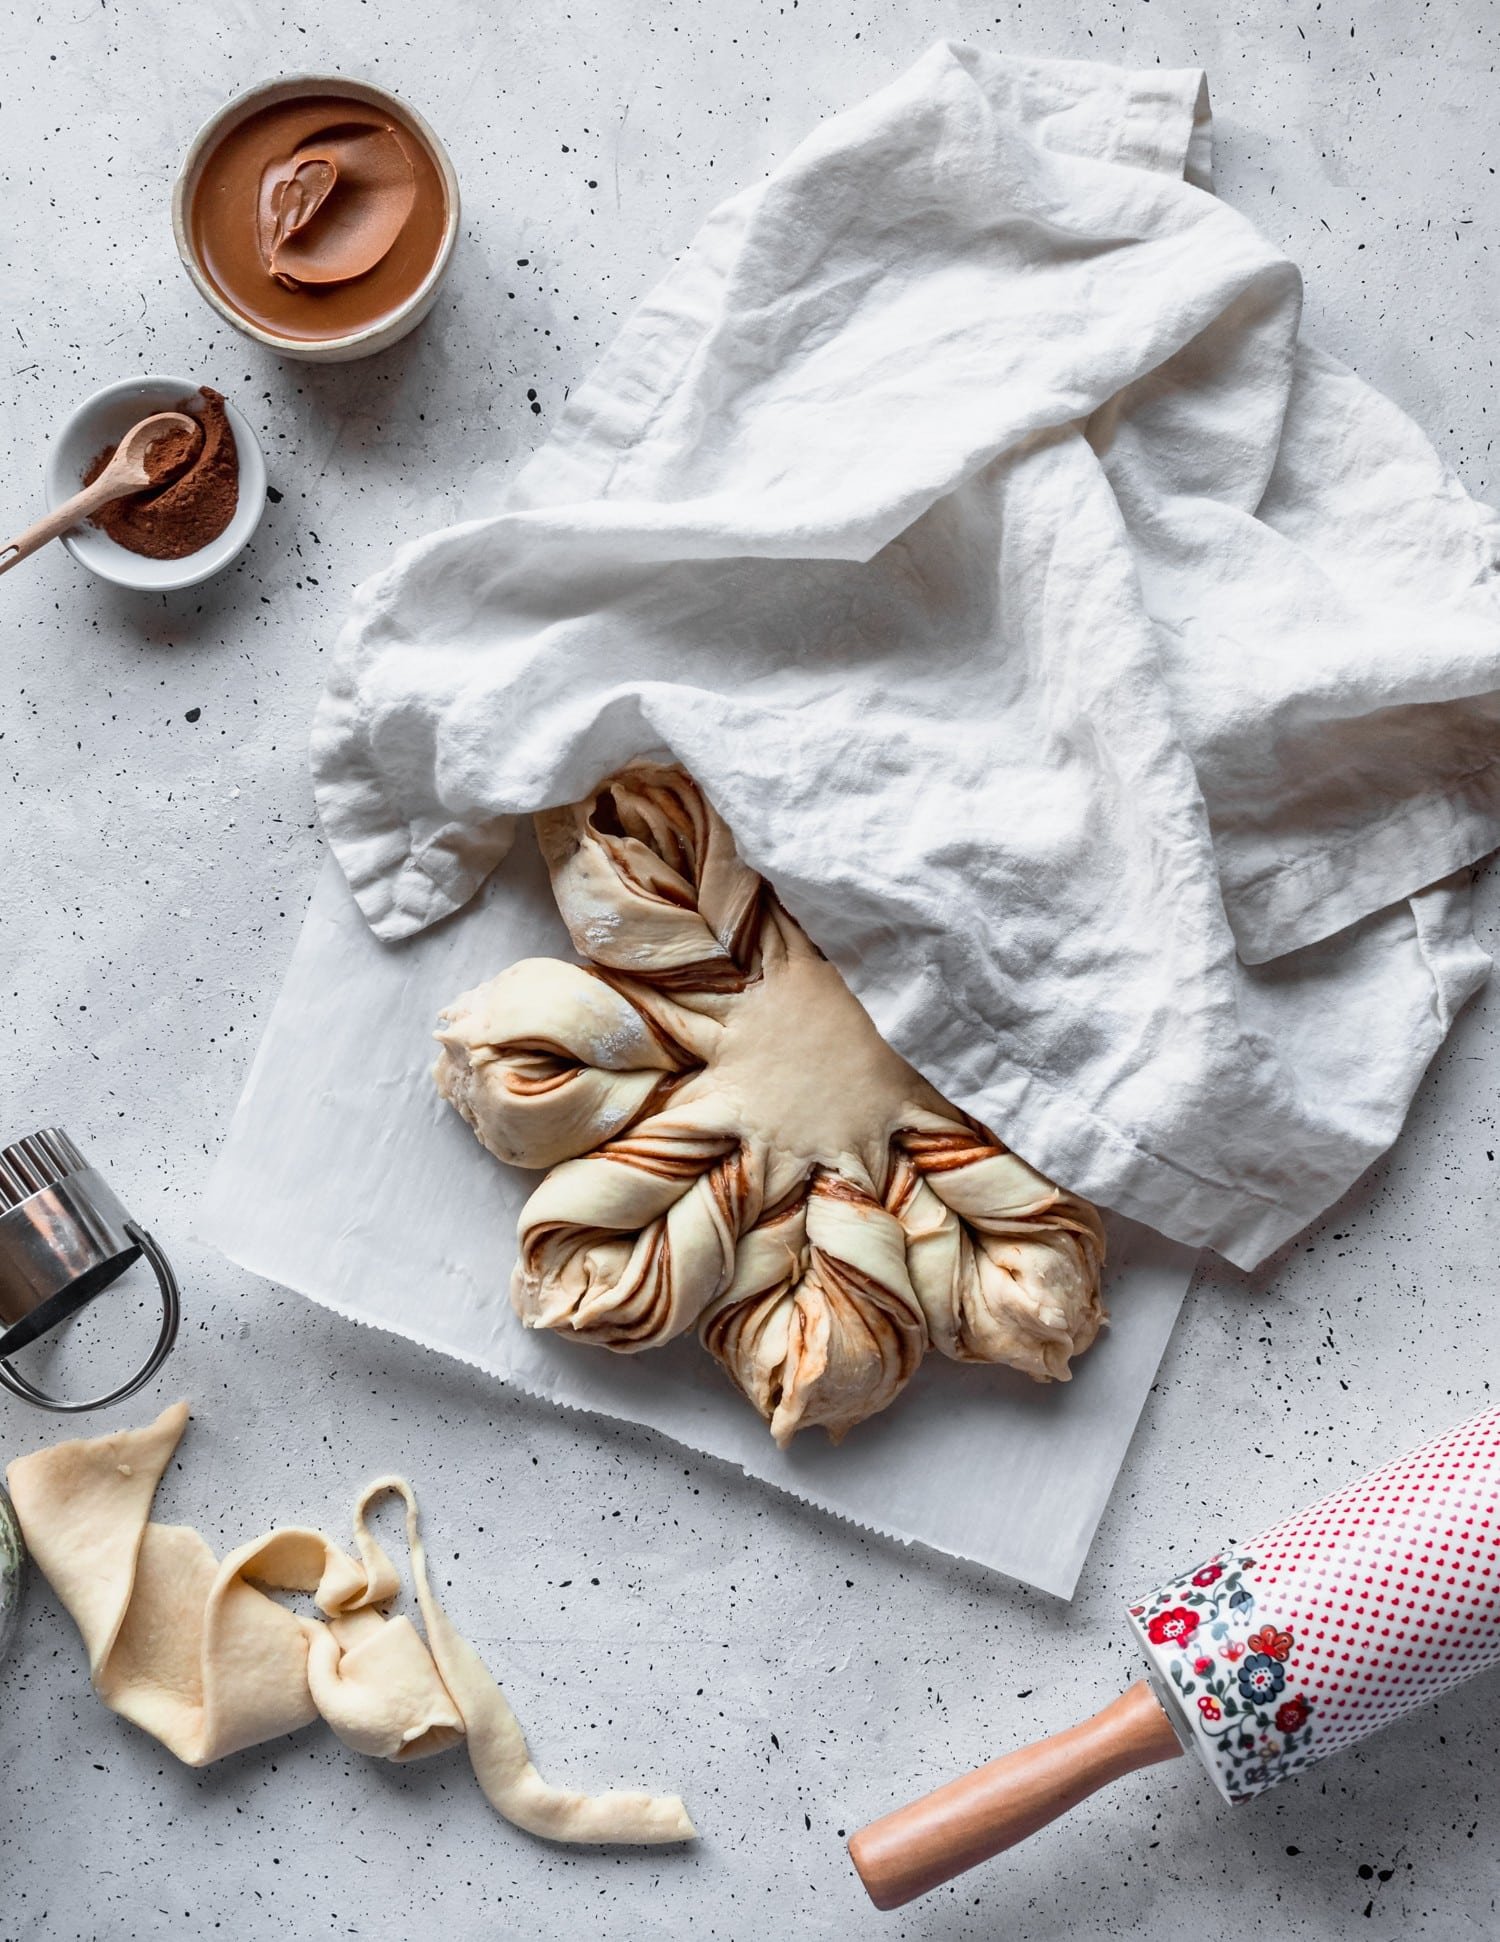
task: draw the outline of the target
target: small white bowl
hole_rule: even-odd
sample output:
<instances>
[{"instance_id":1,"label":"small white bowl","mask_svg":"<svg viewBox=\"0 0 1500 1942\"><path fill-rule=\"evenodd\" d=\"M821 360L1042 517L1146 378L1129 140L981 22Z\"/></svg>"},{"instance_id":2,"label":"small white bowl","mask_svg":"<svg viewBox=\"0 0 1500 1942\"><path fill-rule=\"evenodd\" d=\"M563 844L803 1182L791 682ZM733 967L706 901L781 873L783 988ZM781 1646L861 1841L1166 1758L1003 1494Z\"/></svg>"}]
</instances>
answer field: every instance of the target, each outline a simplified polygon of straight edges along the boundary
<instances>
[{"instance_id":1,"label":"small white bowl","mask_svg":"<svg viewBox=\"0 0 1500 1942\"><path fill-rule=\"evenodd\" d=\"M177 559L153 559L122 547L103 530L86 522L63 535L62 543L85 567L114 584L142 591L167 591L196 585L223 569L237 556L257 527L265 506L267 480L264 459L253 431L241 413L226 400L226 412L235 440L239 466L239 500L227 528L207 546ZM136 423L155 412L174 409L197 394L200 386L188 378L148 375L107 386L84 401L65 422L47 457L43 487L49 511L79 491L85 471L102 450L116 443Z\"/></svg>"},{"instance_id":2,"label":"small white bowl","mask_svg":"<svg viewBox=\"0 0 1500 1942\"><path fill-rule=\"evenodd\" d=\"M256 85L230 100L199 129L187 152L173 191L172 218L177 251L200 295L234 328L287 358L314 363L351 361L381 351L408 335L431 311L457 242L460 220L459 182L445 147L427 121L408 103L373 84L338 75L297 75ZM445 187L446 217L441 245L426 278L399 308L377 322L342 337L312 340L286 337L253 322L226 301L203 268L192 239L190 217L192 199L206 158L224 136L260 109L307 96L345 97L377 108L410 125L428 147Z\"/></svg>"}]
</instances>

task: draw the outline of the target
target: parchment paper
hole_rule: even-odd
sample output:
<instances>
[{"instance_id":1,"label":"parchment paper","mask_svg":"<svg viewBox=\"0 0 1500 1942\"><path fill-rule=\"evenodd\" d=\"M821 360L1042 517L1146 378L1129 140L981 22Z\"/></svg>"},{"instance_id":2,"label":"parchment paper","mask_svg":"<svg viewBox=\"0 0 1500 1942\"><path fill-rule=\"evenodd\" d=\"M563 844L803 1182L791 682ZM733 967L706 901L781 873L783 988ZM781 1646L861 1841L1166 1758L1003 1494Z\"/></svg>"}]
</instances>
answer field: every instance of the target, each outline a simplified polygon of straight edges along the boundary
<instances>
[{"instance_id":1,"label":"parchment paper","mask_svg":"<svg viewBox=\"0 0 1500 1942\"><path fill-rule=\"evenodd\" d=\"M1079 1363L1072 1383L1042 1387L1008 1370L956 1365L932 1354L893 1408L855 1429L837 1449L814 1430L783 1452L692 1335L663 1350L629 1358L521 1328L508 1303L517 1213L538 1177L496 1163L436 1094L429 1077L436 1012L449 1000L523 955L573 956L529 833L465 911L399 946L373 939L334 861L325 864L295 954L206 1193L201 1232L236 1262L350 1317L449 1353L541 1398L648 1426L857 1524L966 1558L1063 1597L1070 1597L1191 1275L1195 1253L1124 1219L1110 1218L1106 1296L1114 1324Z\"/></svg>"}]
</instances>

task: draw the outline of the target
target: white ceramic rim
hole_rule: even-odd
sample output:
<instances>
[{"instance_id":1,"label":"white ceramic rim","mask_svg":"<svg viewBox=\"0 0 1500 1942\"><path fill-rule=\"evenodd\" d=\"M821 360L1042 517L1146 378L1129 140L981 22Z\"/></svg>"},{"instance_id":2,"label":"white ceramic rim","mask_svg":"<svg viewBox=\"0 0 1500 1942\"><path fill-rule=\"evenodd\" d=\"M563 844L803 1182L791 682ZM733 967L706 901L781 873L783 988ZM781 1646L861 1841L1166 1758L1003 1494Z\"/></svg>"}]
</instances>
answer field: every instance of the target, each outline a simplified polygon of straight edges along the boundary
<instances>
[{"instance_id":1,"label":"white ceramic rim","mask_svg":"<svg viewBox=\"0 0 1500 1942\"><path fill-rule=\"evenodd\" d=\"M231 564L257 529L266 503L267 477L264 455L251 425L226 397L224 406L235 438L239 467L239 496L234 515L222 533L206 546L174 562L150 561L152 567L176 566L180 574L170 578L139 579L128 563L137 558L128 549L115 547L121 559L86 548L72 530L61 535L63 545L80 564L109 583L138 592L172 592L198 585ZM113 404L146 387L170 392L173 402L193 397L201 387L196 381L167 374L145 373L104 386L81 402L60 425L48 453L44 471L44 495L49 511L80 490L80 479L64 472L63 450L76 430ZM171 403L150 408L170 409Z\"/></svg>"},{"instance_id":2,"label":"white ceramic rim","mask_svg":"<svg viewBox=\"0 0 1500 1942\"><path fill-rule=\"evenodd\" d=\"M457 177L445 147L424 117L405 101L373 83L345 76L301 74L260 82L230 99L199 128L186 154L174 186L172 203L173 232L179 256L203 299L236 329L282 354L333 361L368 344L372 352L405 333L398 326L418 321L446 270L458 237L460 202ZM379 107L410 123L427 145L443 179L447 211L442 241L429 274L405 302L372 324L338 338L290 338L263 328L229 305L205 273L194 249L188 217L193 192L206 155L228 131L260 108L309 93L346 96Z\"/></svg>"}]
</instances>

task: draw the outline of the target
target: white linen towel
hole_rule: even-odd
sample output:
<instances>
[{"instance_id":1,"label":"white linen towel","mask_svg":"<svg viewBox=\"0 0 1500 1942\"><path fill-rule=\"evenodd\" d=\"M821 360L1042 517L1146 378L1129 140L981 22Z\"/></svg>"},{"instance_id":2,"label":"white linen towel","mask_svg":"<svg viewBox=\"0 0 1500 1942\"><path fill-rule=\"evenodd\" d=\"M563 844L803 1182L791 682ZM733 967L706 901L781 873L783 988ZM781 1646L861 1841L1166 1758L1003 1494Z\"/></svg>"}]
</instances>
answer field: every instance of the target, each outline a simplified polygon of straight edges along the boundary
<instances>
[{"instance_id":1,"label":"white linen towel","mask_svg":"<svg viewBox=\"0 0 1500 1942\"><path fill-rule=\"evenodd\" d=\"M1338 364L1298 343L1298 272L1207 189L1209 122L1202 76L1021 60L940 44L892 87L820 128L768 179L726 202L580 387L503 514L419 539L358 592L313 734L314 775L324 828L371 926L394 940L463 905L508 850L517 813L577 798L630 756L667 750L694 773L760 868L909 1060L1039 1167L1104 1204L1249 1267L1332 1202L1394 1137L1425 1065L1489 965L1469 931L1465 867L1500 844L1500 519L1471 501L1410 420Z\"/></svg>"}]
</instances>

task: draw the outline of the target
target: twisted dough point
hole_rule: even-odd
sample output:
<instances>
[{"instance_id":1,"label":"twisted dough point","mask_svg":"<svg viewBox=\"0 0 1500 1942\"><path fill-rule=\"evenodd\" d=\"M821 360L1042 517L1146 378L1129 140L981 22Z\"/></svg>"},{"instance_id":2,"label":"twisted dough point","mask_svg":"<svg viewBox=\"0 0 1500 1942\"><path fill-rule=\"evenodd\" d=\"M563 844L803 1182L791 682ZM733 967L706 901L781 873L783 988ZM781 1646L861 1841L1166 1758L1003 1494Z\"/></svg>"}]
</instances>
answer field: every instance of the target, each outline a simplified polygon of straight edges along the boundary
<instances>
[{"instance_id":1,"label":"twisted dough point","mask_svg":"<svg viewBox=\"0 0 1500 1942\"><path fill-rule=\"evenodd\" d=\"M443 1049L432 1074L440 1094L452 1104L490 1152L512 1164L541 1170L590 1150L619 1133L654 1106L688 1062L627 999L589 970L552 959L520 960L482 986L459 997L441 1013L438 1039Z\"/></svg>"},{"instance_id":2,"label":"twisted dough point","mask_svg":"<svg viewBox=\"0 0 1500 1942\"><path fill-rule=\"evenodd\" d=\"M554 1840L646 1844L691 1839L695 1833L680 1799L627 1792L589 1796L548 1786L532 1765L519 1724L499 1687L449 1620L430 1589L414 1494L400 1477L379 1478L361 1493L354 1516L356 1560L315 1530L285 1527L243 1546L219 1564L196 1531L148 1522L155 1491L189 1420L186 1403L177 1403L144 1429L55 1445L12 1463L6 1478L29 1550L85 1639L95 1688L108 1705L194 1767L295 1730L321 1715L354 1750L399 1761L433 1754L465 1738L479 1785L498 1812L532 1833ZM386 1618L377 1608L399 1592L399 1575L366 1526L369 1503L388 1490L401 1495L426 1643L406 1617ZM293 1613L256 1586L313 1592L327 1624Z\"/></svg>"},{"instance_id":3,"label":"twisted dough point","mask_svg":"<svg viewBox=\"0 0 1500 1942\"><path fill-rule=\"evenodd\" d=\"M904 1234L898 1221L860 1189L835 1176L819 1176L805 1197L749 1231L741 1243L734 1282L701 1323L701 1340L764 1418L782 1448L801 1427L822 1426L836 1443L857 1423L887 1407L915 1372L927 1347L927 1329L907 1271Z\"/></svg>"},{"instance_id":4,"label":"twisted dough point","mask_svg":"<svg viewBox=\"0 0 1500 1942\"><path fill-rule=\"evenodd\" d=\"M529 1199L520 1216L520 1251L512 1285L513 1306L526 1327L564 1330L622 1353L661 1345L692 1325L733 1277L739 1236L760 1209L760 1170L750 1149L732 1136L661 1116L633 1136L555 1168Z\"/></svg>"},{"instance_id":5,"label":"twisted dough point","mask_svg":"<svg viewBox=\"0 0 1500 1942\"><path fill-rule=\"evenodd\" d=\"M1071 1357L1090 1347L1105 1319L1098 1292L1105 1242L1100 1218L1092 1205L1056 1187L998 1143L958 1127L898 1135L885 1201L907 1232L907 1266L935 1347L956 1360L1010 1364L1039 1380L1069 1380Z\"/></svg>"},{"instance_id":6,"label":"twisted dough point","mask_svg":"<svg viewBox=\"0 0 1500 1942\"><path fill-rule=\"evenodd\" d=\"M763 881L740 860L728 830L687 775L679 768L642 764L623 771L585 801L536 815L535 825L561 916L579 953L615 971L646 978L662 989L739 990L757 923Z\"/></svg>"}]
</instances>

